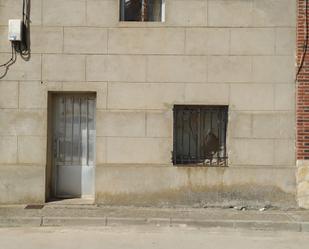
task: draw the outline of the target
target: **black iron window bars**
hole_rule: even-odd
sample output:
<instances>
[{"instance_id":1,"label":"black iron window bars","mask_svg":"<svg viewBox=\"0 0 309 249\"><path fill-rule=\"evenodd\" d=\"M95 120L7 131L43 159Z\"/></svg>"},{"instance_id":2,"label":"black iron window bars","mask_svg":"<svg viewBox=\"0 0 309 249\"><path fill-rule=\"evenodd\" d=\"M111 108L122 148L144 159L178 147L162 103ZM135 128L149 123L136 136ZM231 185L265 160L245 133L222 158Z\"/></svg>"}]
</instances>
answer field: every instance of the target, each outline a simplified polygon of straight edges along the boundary
<instances>
[{"instance_id":1,"label":"black iron window bars","mask_svg":"<svg viewBox=\"0 0 309 249\"><path fill-rule=\"evenodd\" d=\"M120 21L128 21L149 22L154 22L152 21L158 22L163 21L163 16L162 18L163 12L163 7L164 1L162 0L121 0L120 3Z\"/></svg>"},{"instance_id":2,"label":"black iron window bars","mask_svg":"<svg viewBox=\"0 0 309 249\"><path fill-rule=\"evenodd\" d=\"M191 105L174 105L174 137L173 160L173 165L189 165L189 164L201 166L227 166L226 134L227 130L228 110L228 106L213 106Z\"/></svg>"}]
</instances>

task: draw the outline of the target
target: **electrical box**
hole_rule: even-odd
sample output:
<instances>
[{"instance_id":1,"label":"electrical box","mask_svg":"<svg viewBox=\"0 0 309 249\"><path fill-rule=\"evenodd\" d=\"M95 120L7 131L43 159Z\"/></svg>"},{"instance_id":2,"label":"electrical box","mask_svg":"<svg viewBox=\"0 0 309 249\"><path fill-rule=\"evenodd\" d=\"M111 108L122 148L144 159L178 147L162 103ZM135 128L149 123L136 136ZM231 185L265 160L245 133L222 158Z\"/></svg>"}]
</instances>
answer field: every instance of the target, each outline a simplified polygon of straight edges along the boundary
<instances>
[{"instance_id":1,"label":"electrical box","mask_svg":"<svg viewBox=\"0 0 309 249\"><path fill-rule=\"evenodd\" d=\"M20 19L10 19L8 23L8 37L9 41L21 41L22 39L22 20Z\"/></svg>"}]
</instances>

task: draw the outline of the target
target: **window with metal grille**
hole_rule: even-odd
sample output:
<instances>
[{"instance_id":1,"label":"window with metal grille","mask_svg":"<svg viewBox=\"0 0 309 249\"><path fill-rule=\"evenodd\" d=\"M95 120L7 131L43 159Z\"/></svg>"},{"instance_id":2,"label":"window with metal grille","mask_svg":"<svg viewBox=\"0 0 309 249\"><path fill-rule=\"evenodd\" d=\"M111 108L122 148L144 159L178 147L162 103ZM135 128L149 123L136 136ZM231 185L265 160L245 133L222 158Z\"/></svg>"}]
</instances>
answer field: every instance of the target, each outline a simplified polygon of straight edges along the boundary
<instances>
[{"instance_id":1,"label":"window with metal grille","mask_svg":"<svg viewBox=\"0 0 309 249\"><path fill-rule=\"evenodd\" d=\"M150 22L164 22L165 10L165 0L121 0L120 3L120 21L129 21Z\"/></svg>"},{"instance_id":2,"label":"window with metal grille","mask_svg":"<svg viewBox=\"0 0 309 249\"><path fill-rule=\"evenodd\" d=\"M174 137L173 160L173 165L186 165L191 164L209 166L227 166L226 136L228 115L228 106L213 106L191 105L176 105L174 108Z\"/></svg>"}]
</instances>

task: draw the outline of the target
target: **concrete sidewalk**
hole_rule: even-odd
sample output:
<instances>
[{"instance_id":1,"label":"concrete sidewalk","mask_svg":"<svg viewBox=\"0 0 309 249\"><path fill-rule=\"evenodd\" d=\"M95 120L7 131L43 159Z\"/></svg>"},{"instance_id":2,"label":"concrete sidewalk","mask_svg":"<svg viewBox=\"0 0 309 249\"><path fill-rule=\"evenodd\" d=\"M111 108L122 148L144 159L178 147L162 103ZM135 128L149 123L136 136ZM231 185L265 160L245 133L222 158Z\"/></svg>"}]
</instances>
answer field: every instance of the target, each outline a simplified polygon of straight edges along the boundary
<instances>
[{"instance_id":1,"label":"concrete sidewalk","mask_svg":"<svg viewBox=\"0 0 309 249\"><path fill-rule=\"evenodd\" d=\"M265 211L253 210L239 210L232 208L223 209L219 208L152 208L130 207L110 207L94 205L59 205L47 204L41 209L26 209L26 205L20 205L0 206L0 227L23 226L106 226L129 225L175 226L212 227L264 230L283 231L309 232L309 211L301 210L290 210L286 211L271 209Z\"/></svg>"}]
</instances>

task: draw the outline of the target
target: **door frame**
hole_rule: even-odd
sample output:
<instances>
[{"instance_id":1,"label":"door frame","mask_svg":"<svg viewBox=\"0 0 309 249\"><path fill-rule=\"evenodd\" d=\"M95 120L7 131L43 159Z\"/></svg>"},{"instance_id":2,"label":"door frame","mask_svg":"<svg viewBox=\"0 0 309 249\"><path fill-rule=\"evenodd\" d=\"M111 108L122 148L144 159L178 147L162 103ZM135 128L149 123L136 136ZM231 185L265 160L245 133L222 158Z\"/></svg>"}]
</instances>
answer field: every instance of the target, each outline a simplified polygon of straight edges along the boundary
<instances>
[{"instance_id":1,"label":"door frame","mask_svg":"<svg viewBox=\"0 0 309 249\"><path fill-rule=\"evenodd\" d=\"M67 199L65 198L60 198L55 196L54 189L54 184L56 184L56 180L54 174L54 158L53 154L54 138L54 100L55 96L64 95L68 96L72 95L75 96L77 95L94 97L96 104L97 102L97 95L96 91L48 91L47 94L47 140L46 159L45 182L45 202L52 201L56 199ZM95 155L94 162L94 176L93 180L94 190L93 196L87 196L87 198L95 199L95 191L96 159ZM94 150L96 156L96 135L95 137ZM95 111L95 117L97 113L97 105L95 105ZM95 130L96 128L96 119L95 121ZM83 199L83 196L79 197Z\"/></svg>"}]
</instances>

